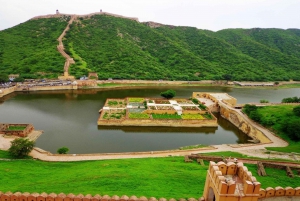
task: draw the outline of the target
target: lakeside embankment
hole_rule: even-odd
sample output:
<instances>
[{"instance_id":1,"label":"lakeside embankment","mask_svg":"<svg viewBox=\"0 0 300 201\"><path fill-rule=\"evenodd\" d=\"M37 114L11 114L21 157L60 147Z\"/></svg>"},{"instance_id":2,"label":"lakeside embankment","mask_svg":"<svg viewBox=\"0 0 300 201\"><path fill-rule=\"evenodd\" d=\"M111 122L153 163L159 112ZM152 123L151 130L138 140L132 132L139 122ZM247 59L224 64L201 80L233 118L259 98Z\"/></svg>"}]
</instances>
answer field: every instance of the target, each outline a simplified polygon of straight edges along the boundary
<instances>
[{"instance_id":1,"label":"lakeside embankment","mask_svg":"<svg viewBox=\"0 0 300 201\"><path fill-rule=\"evenodd\" d=\"M238 82L240 83L244 83L244 86L237 85L232 82L222 81L207 80L197 81L175 81L153 80L97 80L99 81L91 80L86 80L85 83L77 86L48 86L28 87L28 91L44 91L59 90L72 89L70 90L95 88L104 89L110 89L118 88L127 89L133 87L153 87L184 86L182 87L189 86L207 86L220 87L243 88L251 88L268 89L273 88L271 89L290 88L300 88L300 81L287 81L281 82L277 85L272 86L268 85L274 82ZM5 96L15 91L23 91L23 87L21 90L15 86L5 88L0 88L0 98ZM78 80L77 80L78 83L83 82ZM88 84L89 82L93 82L93 84Z\"/></svg>"}]
</instances>

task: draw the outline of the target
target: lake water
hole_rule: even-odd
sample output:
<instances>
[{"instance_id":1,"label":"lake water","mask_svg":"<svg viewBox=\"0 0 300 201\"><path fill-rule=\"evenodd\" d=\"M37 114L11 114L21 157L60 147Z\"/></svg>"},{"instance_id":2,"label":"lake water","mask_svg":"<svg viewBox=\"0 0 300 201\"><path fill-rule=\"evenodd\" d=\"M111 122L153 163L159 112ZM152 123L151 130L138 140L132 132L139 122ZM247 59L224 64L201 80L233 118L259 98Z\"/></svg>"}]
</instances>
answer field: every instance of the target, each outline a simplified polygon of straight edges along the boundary
<instances>
[{"instance_id":1,"label":"lake water","mask_svg":"<svg viewBox=\"0 0 300 201\"><path fill-rule=\"evenodd\" d=\"M48 151L55 153L58 148L65 146L69 148L71 153L102 153L144 151L150 151L176 149L183 146L199 144L206 144L245 143L249 138L237 129L229 122L222 118L218 117L219 125L217 128L184 128L180 129L176 128L130 127L119 128L117 127L97 127L97 120L99 116L98 110L102 108L107 98L142 97L159 97L160 92L171 88L176 90L177 94L176 97L190 97L194 91L207 92L224 92L236 98L241 103L259 102L259 100L264 99L274 102L279 102L286 97L299 96L300 92L300 88L273 90L275 89L248 89L221 87L147 87L149 88L103 90L95 89L68 91L26 92L15 93L8 96L0 102L0 122L9 123L32 123L37 130L42 130L45 132L36 140L36 146Z\"/></svg>"}]
</instances>

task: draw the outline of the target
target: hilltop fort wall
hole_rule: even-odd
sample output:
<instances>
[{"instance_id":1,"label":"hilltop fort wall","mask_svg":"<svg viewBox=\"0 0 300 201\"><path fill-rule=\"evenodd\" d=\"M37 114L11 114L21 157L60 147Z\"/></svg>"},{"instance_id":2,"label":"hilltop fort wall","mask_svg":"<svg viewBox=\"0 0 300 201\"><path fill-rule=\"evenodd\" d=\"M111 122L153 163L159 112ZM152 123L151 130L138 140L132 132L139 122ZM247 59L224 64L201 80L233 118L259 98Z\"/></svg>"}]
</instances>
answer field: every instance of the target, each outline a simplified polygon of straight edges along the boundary
<instances>
[{"instance_id":1,"label":"hilltop fort wall","mask_svg":"<svg viewBox=\"0 0 300 201\"><path fill-rule=\"evenodd\" d=\"M94 13L87 14L83 15L69 14L57 13L59 14L51 14L39 16L37 16L30 19L32 20L46 18L59 18L65 16L71 16L69 17L73 16L77 17L90 18L91 16L98 15L107 15L115 17L127 19L139 22L138 18L132 17L128 17L124 16L111 13L105 12L96 12Z\"/></svg>"}]
</instances>

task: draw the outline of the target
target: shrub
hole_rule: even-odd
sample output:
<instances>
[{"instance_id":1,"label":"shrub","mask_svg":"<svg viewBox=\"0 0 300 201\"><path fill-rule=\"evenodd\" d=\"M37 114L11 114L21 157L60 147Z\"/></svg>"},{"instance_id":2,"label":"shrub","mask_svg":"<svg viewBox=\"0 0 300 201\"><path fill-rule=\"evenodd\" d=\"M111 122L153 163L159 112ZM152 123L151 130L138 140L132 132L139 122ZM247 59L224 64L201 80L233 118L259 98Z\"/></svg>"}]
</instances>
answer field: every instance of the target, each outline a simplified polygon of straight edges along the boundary
<instances>
[{"instance_id":1,"label":"shrub","mask_svg":"<svg viewBox=\"0 0 300 201\"><path fill-rule=\"evenodd\" d=\"M295 107L294 106L293 111L296 116L300 116L300 105Z\"/></svg>"},{"instance_id":2,"label":"shrub","mask_svg":"<svg viewBox=\"0 0 300 201\"><path fill-rule=\"evenodd\" d=\"M284 129L290 139L297 141L300 141L300 121L299 119L295 119L297 120L294 120L287 122L285 126L284 125Z\"/></svg>"},{"instance_id":3,"label":"shrub","mask_svg":"<svg viewBox=\"0 0 300 201\"><path fill-rule=\"evenodd\" d=\"M32 150L34 146L34 142L24 138L17 138L11 142L11 146L8 151L13 157L18 158L23 158L27 156Z\"/></svg>"},{"instance_id":4,"label":"shrub","mask_svg":"<svg viewBox=\"0 0 300 201\"><path fill-rule=\"evenodd\" d=\"M170 89L171 90L164 91L166 92L161 92L160 95L165 98L169 99L175 97L176 93L175 91Z\"/></svg>"},{"instance_id":5,"label":"shrub","mask_svg":"<svg viewBox=\"0 0 300 201\"><path fill-rule=\"evenodd\" d=\"M70 149L66 147L62 147L58 149L57 152L57 153L62 154L67 154L69 150Z\"/></svg>"},{"instance_id":6,"label":"shrub","mask_svg":"<svg viewBox=\"0 0 300 201\"><path fill-rule=\"evenodd\" d=\"M204 110L208 107L200 103L199 106L200 109Z\"/></svg>"},{"instance_id":7,"label":"shrub","mask_svg":"<svg viewBox=\"0 0 300 201\"><path fill-rule=\"evenodd\" d=\"M264 99L260 100L260 103L269 103L269 101Z\"/></svg>"},{"instance_id":8,"label":"shrub","mask_svg":"<svg viewBox=\"0 0 300 201\"><path fill-rule=\"evenodd\" d=\"M256 111L257 110L257 106L255 105L246 104L243 108L243 111L249 116L252 111Z\"/></svg>"},{"instance_id":9,"label":"shrub","mask_svg":"<svg viewBox=\"0 0 300 201\"><path fill-rule=\"evenodd\" d=\"M292 97L284 98L282 101L282 103L296 103L300 102L300 96L299 98L295 96L296 97Z\"/></svg>"}]
</instances>

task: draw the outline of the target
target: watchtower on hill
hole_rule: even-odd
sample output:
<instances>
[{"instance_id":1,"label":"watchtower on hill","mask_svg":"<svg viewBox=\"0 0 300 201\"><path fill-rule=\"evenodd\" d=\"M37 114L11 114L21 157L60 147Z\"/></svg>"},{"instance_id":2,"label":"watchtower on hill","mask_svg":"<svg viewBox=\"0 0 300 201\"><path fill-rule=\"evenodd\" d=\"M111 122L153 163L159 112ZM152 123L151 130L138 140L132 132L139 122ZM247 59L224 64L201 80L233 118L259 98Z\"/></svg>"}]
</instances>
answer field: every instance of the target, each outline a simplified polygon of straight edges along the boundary
<instances>
[{"instance_id":1,"label":"watchtower on hill","mask_svg":"<svg viewBox=\"0 0 300 201\"><path fill-rule=\"evenodd\" d=\"M57 8L56 13L57 15L60 14L58 9Z\"/></svg>"}]
</instances>

